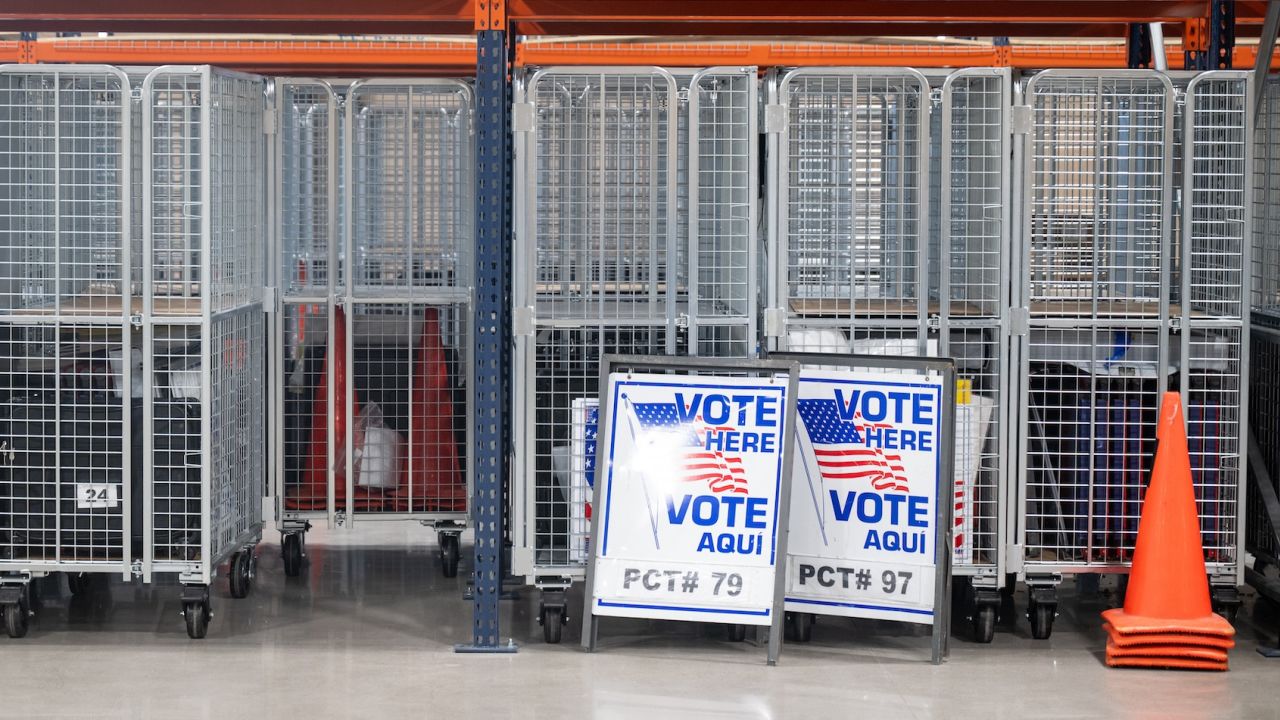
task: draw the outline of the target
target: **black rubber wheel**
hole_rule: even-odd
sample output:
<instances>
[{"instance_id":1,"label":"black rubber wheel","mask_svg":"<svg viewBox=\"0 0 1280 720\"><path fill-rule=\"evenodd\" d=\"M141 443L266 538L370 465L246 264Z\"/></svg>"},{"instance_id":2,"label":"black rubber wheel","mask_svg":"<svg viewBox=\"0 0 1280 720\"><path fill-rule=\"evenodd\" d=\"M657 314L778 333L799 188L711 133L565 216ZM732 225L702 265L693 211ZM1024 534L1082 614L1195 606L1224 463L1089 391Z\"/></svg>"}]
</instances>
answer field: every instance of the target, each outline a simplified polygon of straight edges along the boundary
<instances>
[{"instance_id":1,"label":"black rubber wheel","mask_svg":"<svg viewBox=\"0 0 1280 720\"><path fill-rule=\"evenodd\" d=\"M29 629L29 614L25 603L16 603L4 606L3 612L6 632L9 637L16 639L25 637Z\"/></svg>"},{"instance_id":2,"label":"black rubber wheel","mask_svg":"<svg viewBox=\"0 0 1280 720\"><path fill-rule=\"evenodd\" d=\"M562 607L556 607L548 606L541 609L541 623L543 628L544 640L547 644L560 644L562 637L562 628L565 623L564 610Z\"/></svg>"},{"instance_id":3,"label":"black rubber wheel","mask_svg":"<svg viewBox=\"0 0 1280 720\"><path fill-rule=\"evenodd\" d=\"M1042 603L1031 604L1028 612L1033 638L1041 640L1049 638L1052 632L1053 623L1056 615L1056 604Z\"/></svg>"},{"instance_id":4,"label":"black rubber wheel","mask_svg":"<svg viewBox=\"0 0 1280 720\"><path fill-rule=\"evenodd\" d=\"M207 634L211 611L206 603L195 601L190 601L184 604L183 612L189 639L204 639Z\"/></svg>"},{"instance_id":5,"label":"black rubber wheel","mask_svg":"<svg viewBox=\"0 0 1280 720\"><path fill-rule=\"evenodd\" d=\"M743 642L746 638L747 626L740 624L727 624L726 627L728 638L730 642Z\"/></svg>"},{"instance_id":6,"label":"black rubber wheel","mask_svg":"<svg viewBox=\"0 0 1280 720\"><path fill-rule=\"evenodd\" d=\"M298 577L301 573L303 561L302 538L299 533L286 533L282 539L282 558L286 577Z\"/></svg>"},{"instance_id":7,"label":"black rubber wheel","mask_svg":"<svg viewBox=\"0 0 1280 720\"><path fill-rule=\"evenodd\" d=\"M442 534L439 537L442 573L445 578L453 578L457 577L460 558L460 539L458 535L453 533Z\"/></svg>"},{"instance_id":8,"label":"black rubber wheel","mask_svg":"<svg viewBox=\"0 0 1280 720\"><path fill-rule=\"evenodd\" d=\"M810 613L796 612L786 613L786 622L787 634L791 640L802 643L810 642L812 637L812 629L816 619L815 615Z\"/></svg>"},{"instance_id":9,"label":"black rubber wheel","mask_svg":"<svg viewBox=\"0 0 1280 720\"><path fill-rule=\"evenodd\" d=\"M229 564L229 570L230 592L233 598L242 599L249 595L252 583L252 550L241 550L233 555Z\"/></svg>"},{"instance_id":10,"label":"black rubber wheel","mask_svg":"<svg viewBox=\"0 0 1280 720\"><path fill-rule=\"evenodd\" d=\"M67 583L69 591L73 596L81 596L87 594L90 590L91 582L91 578L88 574L72 572L66 574Z\"/></svg>"},{"instance_id":11,"label":"black rubber wheel","mask_svg":"<svg viewBox=\"0 0 1280 720\"><path fill-rule=\"evenodd\" d=\"M987 604L978 606L974 609L972 620L974 639L977 643L988 644L992 642L994 638L998 613L998 609L996 605Z\"/></svg>"}]
</instances>

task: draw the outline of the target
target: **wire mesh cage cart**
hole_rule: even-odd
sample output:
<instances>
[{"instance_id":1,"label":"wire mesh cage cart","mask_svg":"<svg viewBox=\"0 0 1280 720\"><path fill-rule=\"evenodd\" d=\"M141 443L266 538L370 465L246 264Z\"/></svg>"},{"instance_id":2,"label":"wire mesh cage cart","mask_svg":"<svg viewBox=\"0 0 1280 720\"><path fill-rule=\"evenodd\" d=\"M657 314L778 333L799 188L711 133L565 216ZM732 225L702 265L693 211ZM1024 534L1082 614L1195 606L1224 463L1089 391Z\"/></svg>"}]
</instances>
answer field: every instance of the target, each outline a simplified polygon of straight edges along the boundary
<instances>
[{"instance_id":1,"label":"wire mesh cage cart","mask_svg":"<svg viewBox=\"0 0 1280 720\"><path fill-rule=\"evenodd\" d=\"M0 597L9 635L25 635L31 606L31 578L53 572L67 572L73 593L85 590L85 573L108 572L150 581L154 573L175 573L180 580L188 634L203 638L210 616L209 583L228 558L232 593L236 598L248 594L260 528L263 469L261 253L264 222L263 80L204 68L160 68L149 74L135 94L126 73L99 66L11 66L0 68L0 174L4 175L0 227L0 368L0 441L8 447L0 472Z\"/></svg>"},{"instance_id":2,"label":"wire mesh cage cart","mask_svg":"<svg viewBox=\"0 0 1280 720\"><path fill-rule=\"evenodd\" d=\"M1249 342L1249 456L1248 471L1254 481L1248 485L1246 516L1246 549L1255 562L1245 569L1249 583L1274 601L1280 601L1280 585L1272 569L1280 566L1280 551L1277 540L1280 524L1269 510L1268 495L1274 496L1280 488L1280 421L1273 409L1280 405L1280 82L1273 74L1257 92L1264 93L1256 120L1254 143L1254 209L1252 275L1252 309Z\"/></svg>"},{"instance_id":3,"label":"wire mesh cage cart","mask_svg":"<svg viewBox=\"0 0 1280 720\"><path fill-rule=\"evenodd\" d=\"M755 68L715 68L681 71L658 68L555 68L538 70L517 78L513 118L515 135L514 430L516 452L512 498L512 571L543 591L539 617L547 642L558 642L566 620L565 590L584 575L588 549L600 357L604 354L746 357L757 352L757 78Z\"/></svg>"},{"instance_id":4,"label":"wire mesh cage cart","mask_svg":"<svg viewBox=\"0 0 1280 720\"><path fill-rule=\"evenodd\" d=\"M1217 72L1179 78L1143 71L1053 71L1033 75L1022 90L1023 129L1020 264L1028 270L1015 288L1020 362L1019 414L1020 504L1014 560L1031 589L1029 614L1034 637L1048 637L1056 612L1056 587L1064 573L1128 572L1152 453L1158 400L1164 389L1181 390L1188 413L1189 444L1206 557L1216 604L1229 613L1241 575L1242 462L1247 363L1244 300L1248 295L1250 83L1245 73Z\"/></svg>"},{"instance_id":5,"label":"wire mesh cage cart","mask_svg":"<svg viewBox=\"0 0 1280 720\"><path fill-rule=\"evenodd\" d=\"M321 517L334 526L349 526L358 519L416 521L438 529L444 575L456 576L460 554L459 537L467 519L470 482L470 335L472 252L473 104L471 86L456 80L361 80L335 87L321 80L277 79L279 244L274 260L282 307L271 356L278 369L273 415L280 453L275 469L285 571L292 576L300 573L308 522Z\"/></svg>"},{"instance_id":6,"label":"wire mesh cage cart","mask_svg":"<svg viewBox=\"0 0 1280 720\"><path fill-rule=\"evenodd\" d=\"M769 161L769 296L765 308L767 338L773 350L955 357L959 376L955 478L956 543L952 568L966 581L975 633L981 641L991 640L1004 577L1007 489L1008 397L1007 280L1009 273L1009 72L999 69L971 69L930 78L912 69L805 68L771 74L765 111Z\"/></svg>"}]
</instances>

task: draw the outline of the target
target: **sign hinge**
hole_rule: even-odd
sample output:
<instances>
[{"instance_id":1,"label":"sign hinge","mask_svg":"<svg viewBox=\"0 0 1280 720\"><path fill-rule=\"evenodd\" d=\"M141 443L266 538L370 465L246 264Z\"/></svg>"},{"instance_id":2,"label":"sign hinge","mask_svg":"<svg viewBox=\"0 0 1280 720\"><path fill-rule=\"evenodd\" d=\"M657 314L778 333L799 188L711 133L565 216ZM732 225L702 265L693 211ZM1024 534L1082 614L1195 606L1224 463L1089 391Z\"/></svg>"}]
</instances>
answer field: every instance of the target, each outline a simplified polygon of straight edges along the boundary
<instances>
[{"instance_id":1,"label":"sign hinge","mask_svg":"<svg viewBox=\"0 0 1280 720\"><path fill-rule=\"evenodd\" d=\"M274 109L266 109L263 114L263 129L265 134L269 135L273 135L276 133L277 123L277 117Z\"/></svg>"},{"instance_id":2,"label":"sign hinge","mask_svg":"<svg viewBox=\"0 0 1280 720\"><path fill-rule=\"evenodd\" d=\"M513 335L522 336L533 336L535 327L535 319L534 308L527 306L514 308L512 329Z\"/></svg>"},{"instance_id":3,"label":"sign hinge","mask_svg":"<svg viewBox=\"0 0 1280 720\"><path fill-rule=\"evenodd\" d=\"M1024 566L1024 546L1017 544L1010 544L1006 546L1006 572L1011 573L1021 573Z\"/></svg>"},{"instance_id":4,"label":"sign hinge","mask_svg":"<svg viewBox=\"0 0 1280 720\"><path fill-rule=\"evenodd\" d=\"M776 104L771 104L765 106L764 129L764 133L780 133L784 131L786 127L786 115L784 106Z\"/></svg>"},{"instance_id":5,"label":"sign hinge","mask_svg":"<svg viewBox=\"0 0 1280 720\"><path fill-rule=\"evenodd\" d=\"M785 331L785 314L781 308L766 308L764 314L764 327L766 337L775 338L782 338Z\"/></svg>"},{"instance_id":6,"label":"sign hinge","mask_svg":"<svg viewBox=\"0 0 1280 720\"><path fill-rule=\"evenodd\" d=\"M1026 307L1015 307L1010 309L1010 335L1019 337L1029 335L1030 331L1030 310Z\"/></svg>"},{"instance_id":7,"label":"sign hinge","mask_svg":"<svg viewBox=\"0 0 1280 720\"><path fill-rule=\"evenodd\" d=\"M1025 135L1031 132L1033 125L1033 114L1031 106L1027 105L1014 105L1012 109L1010 123L1011 132L1016 135Z\"/></svg>"},{"instance_id":8,"label":"sign hinge","mask_svg":"<svg viewBox=\"0 0 1280 720\"><path fill-rule=\"evenodd\" d=\"M512 104L512 132L531 132L534 128L534 107L532 103L526 102Z\"/></svg>"}]
</instances>

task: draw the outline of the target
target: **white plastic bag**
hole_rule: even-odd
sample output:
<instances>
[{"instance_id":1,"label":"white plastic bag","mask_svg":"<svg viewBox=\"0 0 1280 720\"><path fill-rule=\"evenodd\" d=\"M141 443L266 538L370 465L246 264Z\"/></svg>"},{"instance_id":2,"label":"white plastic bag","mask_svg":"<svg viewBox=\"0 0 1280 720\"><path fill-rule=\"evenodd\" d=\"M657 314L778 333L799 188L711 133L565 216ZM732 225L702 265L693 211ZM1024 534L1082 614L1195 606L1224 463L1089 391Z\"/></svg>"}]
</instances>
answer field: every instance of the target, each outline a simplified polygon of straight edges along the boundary
<instances>
[{"instance_id":1,"label":"white plastic bag","mask_svg":"<svg viewBox=\"0 0 1280 720\"><path fill-rule=\"evenodd\" d=\"M394 490L400 485L400 449L401 439L399 433L387 426L379 406L373 402L363 408L356 427L356 449L354 459L357 486L383 490Z\"/></svg>"}]
</instances>

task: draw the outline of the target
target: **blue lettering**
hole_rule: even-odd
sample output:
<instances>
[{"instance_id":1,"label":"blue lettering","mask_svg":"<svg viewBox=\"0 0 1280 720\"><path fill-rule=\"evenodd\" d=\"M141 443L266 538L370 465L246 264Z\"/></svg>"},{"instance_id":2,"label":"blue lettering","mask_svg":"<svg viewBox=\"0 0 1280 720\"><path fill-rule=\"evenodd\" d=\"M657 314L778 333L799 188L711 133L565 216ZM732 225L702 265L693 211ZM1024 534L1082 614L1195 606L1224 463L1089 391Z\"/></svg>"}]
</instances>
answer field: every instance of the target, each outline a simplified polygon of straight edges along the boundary
<instances>
[{"instance_id":1,"label":"blue lettering","mask_svg":"<svg viewBox=\"0 0 1280 720\"><path fill-rule=\"evenodd\" d=\"M864 549L872 549L881 550L882 548L879 542L879 537L877 531L871 528L868 532L864 545Z\"/></svg>"},{"instance_id":2,"label":"blue lettering","mask_svg":"<svg viewBox=\"0 0 1280 720\"><path fill-rule=\"evenodd\" d=\"M768 502L767 498L755 497L748 497L746 500L746 514L744 526L748 528L761 529L766 527L766 518Z\"/></svg>"},{"instance_id":3,"label":"blue lettering","mask_svg":"<svg viewBox=\"0 0 1280 720\"><path fill-rule=\"evenodd\" d=\"M840 522L848 522L853 512L853 504L856 494L851 492L846 494L843 503L841 502L838 491L833 489L829 491L830 498L832 502L835 519Z\"/></svg>"},{"instance_id":4,"label":"blue lettering","mask_svg":"<svg viewBox=\"0 0 1280 720\"><path fill-rule=\"evenodd\" d=\"M933 434L928 431L921 431L919 434L919 450L922 452L931 452L933 449Z\"/></svg>"},{"instance_id":5,"label":"blue lettering","mask_svg":"<svg viewBox=\"0 0 1280 720\"><path fill-rule=\"evenodd\" d=\"M697 418L702 402L702 393L694 394L691 400L687 402L683 393L675 393L676 409L678 420L682 423L688 423L693 421Z\"/></svg>"},{"instance_id":6,"label":"blue lettering","mask_svg":"<svg viewBox=\"0 0 1280 720\"><path fill-rule=\"evenodd\" d=\"M755 433L744 433L742 440L742 452L759 452L759 435Z\"/></svg>"},{"instance_id":7,"label":"blue lettering","mask_svg":"<svg viewBox=\"0 0 1280 720\"><path fill-rule=\"evenodd\" d=\"M897 391L888 393L888 397L893 401L894 422L902 423L904 419L904 404L913 398L913 393Z\"/></svg>"},{"instance_id":8,"label":"blue lettering","mask_svg":"<svg viewBox=\"0 0 1280 720\"><path fill-rule=\"evenodd\" d=\"M729 495L721 498L727 514L726 523L730 528L736 525L736 512L738 507L744 504L746 498L739 496Z\"/></svg>"},{"instance_id":9,"label":"blue lettering","mask_svg":"<svg viewBox=\"0 0 1280 720\"><path fill-rule=\"evenodd\" d=\"M760 453L774 453L776 446L776 435L772 434L764 434L760 436Z\"/></svg>"},{"instance_id":10,"label":"blue lettering","mask_svg":"<svg viewBox=\"0 0 1280 720\"><path fill-rule=\"evenodd\" d=\"M928 512L928 498L921 496L911 496L908 500L908 525L912 527L928 527L928 522L927 518Z\"/></svg>"},{"instance_id":11,"label":"blue lettering","mask_svg":"<svg viewBox=\"0 0 1280 720\"><path fill-rule=\"evenodd\" d=\"M676 509L672 496L667 496L668 519L671 524L682 524L686 516L692 497L686 494L682 499L678 510Z\"/></svg>"},{"instance_id":12,"label":"blue lettering","mask_svg":"<svg viewBox=\"0 0 1280 720\"><path fill-rule=\"evenodd\" d=\"M696 551L699 552L707 551L711 552L715 552L715 548L712 541L712 534L709 532L704 532L698 544Z\"/></svg>"},{"instance_id":13,"label":"blue lettering","mask_svg":"<svg viewBox=\"0 0 1280 720\"><path fill-rule=\"evenodd\" d=\"M735 395L731 398L738 408L737 425L746 425L747 406L756 400L755 396L749 395Z\"/></svg>"},{"instance_id":14,"label":"blue lettering","mask_svg":"<svg viewBox=\"0 0 1280 720\"><path fill-rule=\"evenodd\" d=\"M730 417L731 409L727 400L722 395L712 395L707 397L703 404L703 420L709 424L716 425L722 425L728 423Z\"/></svg>"},{"instance_id":15,"label":"blue lettering","mask_svg":"<svg viewBox=\"0 0 1280 720\"><path fill-rule=\"evenodd\" d=\"M703 526L708 526L716 524L719 514L719 504L715 498L710 496L698 496L693 502L692 519L695 524Z\"/></svg>"},{"instance_id":16,"label":"blue lettering","mask_svg":"<svg viewBox=\"0 0 1280 720\"><path fill-rule=\"evenodd\" d=\"M875 393L869 392L863 394L862 409L863 419L872 422L879 422L884 420L887 415L887 403L886 399L882 393ZM872 400L876 402L873 410Z\"/></svg>"},{"instance_id":17,"label":"blue lettering","mask_svg":"<svg viewBox=\"0 0 1280 720\"><path fill-rule=\"evenodd\" d=\"M777 427L778 423L779 407L779 398L771 396L760 396L756 398L756 405L755 424L759 427Z\"/></svg>"},{"instance_id":18,"label":"blue lettering","mask_svg":"<svg viewBox=\"0 0 1280 720\"><path fill-rule=\"evenodd\" d=\"M859 494L857 501L857 513L859 521L869 524L880 523L883 513L882 502L880 496L874 493L864 493ZM871 506L870 510L867 506Z\"/></svg>"},{"instance_id":19,"label":"blue lettering","mask_svg":"<svg viewBox=\"0 0 1280 720\"><path fill-rule=\"evenodd\" d=\"M931 403L933 398L929 394L921 393L914 396L912 420L913 424L922 425L931 425L933 422L933 407Z\"/></svg>"},{"instance_id":20,"label":"blue lettering","mask_svg":"<svg viewBox=\"0 0 1280 720\"><path fill-rule=\"evenodd\" d=\"M725 450L723 433L708 429L706 433L705 449L709 451L714 450Z\"/></svg>"},{"instance_id":21,"label":"blue lettering","mask_svg":"<svg viewBox=\"0 0 1280 720\"><path fill-rule=\"evenodd\" d=\"M837 412L841 420L848 422L855 419L858 407L859 398L861 391L856 389L852 390L852 394L849 398L845 398L844 393L842 389L837 388L835 391L835 396L837 407Z\"/></svg>"}]
</instances>

